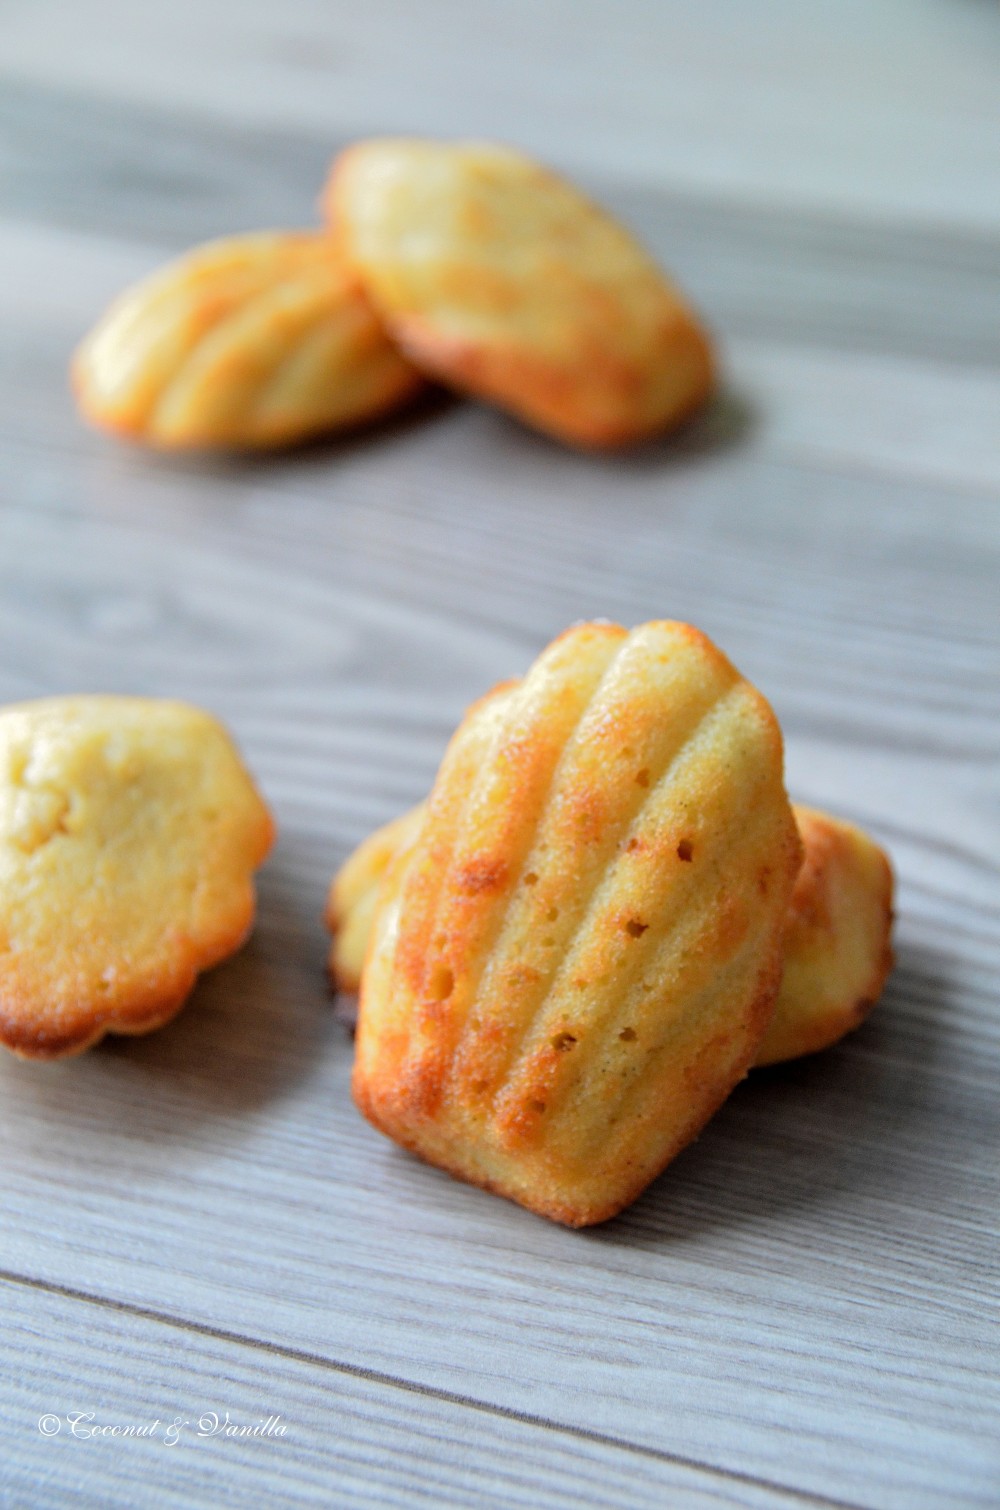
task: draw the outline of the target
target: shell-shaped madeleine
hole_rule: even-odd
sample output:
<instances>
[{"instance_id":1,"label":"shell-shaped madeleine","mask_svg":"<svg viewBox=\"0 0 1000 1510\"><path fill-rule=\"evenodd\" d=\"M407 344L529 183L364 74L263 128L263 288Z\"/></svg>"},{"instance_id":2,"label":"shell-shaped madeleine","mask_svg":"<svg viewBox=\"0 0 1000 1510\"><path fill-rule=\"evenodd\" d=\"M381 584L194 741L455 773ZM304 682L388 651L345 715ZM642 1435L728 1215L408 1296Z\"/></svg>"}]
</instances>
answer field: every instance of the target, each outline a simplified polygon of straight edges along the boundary
<instances>
[{"instance_id":1,"label":"shell-shaped madeleine","mask_svg":"<svg viewBox=\"0 0 1000 1510\"><path fill-rule=\"evenodd\" d=\"M892 920L893 874L887 855L870 837L854 825L798 804L793 809L804 847L804 858L790 901L784 940L785 969L771 1022L757 1056L758 1065L772 1064L824 1049L861 1024L877 1001L894 961L890 941Z\"/></svg>"},{"instance_id":2,"label":"shell-shaped madeleine","mask_svg":"<svg viewBox=\"0 0 1000 1510\"><path fill-rule=\"evenodd\" d=\"M263 232L212 242L180 258L123 293L80 345L72 363L72 380L80 409L97 425L162 448L269 448L364 421L393 409L421 386L421 378L388 338L357 278L347 270L329 235L307 232Z\"/></svg>"},{"instance_id":3,"label":"shell-shaped madeleine","mask_svg":"<svg viewBox=\"0 0 1000 1510\"><path fill-rule=\"evenodd\" d=\"M893 876L888 858L869 836L852 824L797 804L791 805L805 853L786 915L783 976L771 1021L754 1063L768 1065L825 1049L861 1024L878 1000L893 962L891 943ZM326 920L334 936L330 953L330 974L336 986L344 992L357 992L375 919L379 893L392 856L399 847L411 844L423 819L427 804L420 804L370 835L348 858L332 882Z\"/></svg>"},{"instance_id":4,"label":"shell-shaped madeleine","mask_svg":"<svg viewBox=\"0 0 1000 1510\"><path fill-rule=\"evenodd\" d=\"M769 706L703 635L686 625L662 621L631 632L606 624L581 625L554 641L522 682L472 709L447 750L422 825L386 868L362 987L354 1081L357 1104L377 1127L432 1162L571 1226L606 1220L631 1201L693 1136L746 1071L767 1026L780 976L784 915L802 853L783 784L781 735Z\"/></svg>"},{"instance_id":5,"label":"shell-shaped madeleine","mask_svg":"<svg viewBox=\"0 0 1000 1510\"><path fill-rule=\"evenodd\" d=\"M631 233L564 179L518 151L497 144L392 138L359 142L337 157L323 198L328 221L395 338L419 366L459 389L486 398L569 444L596 448L630 444L675 426L705 402L715 382L712 343L682 296Z\"/></svg>"}]
</instances>

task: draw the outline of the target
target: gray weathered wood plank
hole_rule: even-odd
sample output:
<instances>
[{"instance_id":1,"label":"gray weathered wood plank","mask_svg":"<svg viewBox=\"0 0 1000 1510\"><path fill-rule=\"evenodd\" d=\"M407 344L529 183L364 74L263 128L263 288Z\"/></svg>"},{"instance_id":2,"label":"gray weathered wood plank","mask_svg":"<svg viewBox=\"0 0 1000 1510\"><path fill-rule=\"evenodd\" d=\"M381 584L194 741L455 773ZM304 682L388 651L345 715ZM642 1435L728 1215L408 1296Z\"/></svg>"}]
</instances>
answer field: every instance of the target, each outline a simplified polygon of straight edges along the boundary
<instances>
[{"instance_id":1,"label":"gray weathered wood plank","mask_svg":"<svg viewBox=\"0 0 1000 1510\"><path fill-rule=\"evenodd\" d=\"M138 7L126 0L33 0L9 8L3 42L5 65L28 80L80 87L108 98L158 102L173 110L203 110L242 125L317 131L461 133L515 140L570 167L597 170L622 182L694 186L731 199L997 230L1000 226L996 84L1000 31L994 6L896 0L831 5L828 0L769 0L751 7L729 0L695 8L676 0L608 7L595 0L512 0L500 7L467 6L436 0L414 7L401 0L370 0L363 6L324 6L312 0L241 0L238 10L219 0L175 0L170 6Z\"/></svg>"},{"instance_id":2,"label":"gray weathered wood plank","mask_svg":"<svg viewBox=\"0 0 1000 1510\"><path fill-rule=\"evenodd\" d=\"M0 1461L0 1500L7 1510L36 1510L41 1503L131 1510L140 1501L185 1510L259 1504L400 1507L447 1504L469 1510L521 1507L546 1510L592 1505L615 1510L654 1510L666 1503L698 1510L804 1505L799 1496L735 1475L727 1479L658 1454L637 1451L580 1431L566 1430L388 1382L363 1371L331 1367L287 1350L256 1348L238 1340L175 1325L118 1307L1 1280L7 1364L0 1388L6 1436L17 1447Z\"/></svg>"}]
</instances>

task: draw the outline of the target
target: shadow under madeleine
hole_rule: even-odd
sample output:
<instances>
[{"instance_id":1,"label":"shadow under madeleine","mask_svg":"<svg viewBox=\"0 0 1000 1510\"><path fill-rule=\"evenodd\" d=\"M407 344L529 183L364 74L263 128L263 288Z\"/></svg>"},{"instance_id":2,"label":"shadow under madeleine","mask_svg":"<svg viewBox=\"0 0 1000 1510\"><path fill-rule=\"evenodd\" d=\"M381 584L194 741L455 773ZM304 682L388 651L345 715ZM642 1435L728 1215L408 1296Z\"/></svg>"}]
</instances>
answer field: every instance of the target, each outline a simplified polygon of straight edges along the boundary
<instances>
[{"instance_id":1,"label":"shadow under madeleine","mask_svg":"<svg viewBox=\"0 0 1000 1510\"><path fill-rule=\"evenodd\" d=\"M628 1210L608 1224L585 1232L590 1240L632 1248L697 1243L707 1231L772 1221L798 1208L840 1202L916 1200L921 1205L920 1174L910 1154L916 1131L949 1114L947 1085L935 1077L935 1067L947 1048L948 1021L958 998L946 958L915 944L897 944L897 965L876 1008L862 1026L826 1051L751 1072L692 1143Z\"/></svg>"},{"instance_id":2,"label":"shadow under madeleine","mask_svg":"<svg viewBox=\"0 0 1000 1510\"><path fill-rule=\"evenodd\" d=\"M533 428L505 410L472 400L470 415L476 447L483 465L541 462L547 470L564 462L569 466L642 475L672 468L739 449L752 437L760 422L757 408L750 395L724 383L698 412L666 432L625 447L587 449L575 446Z\"/></svg>"}]
</instances>

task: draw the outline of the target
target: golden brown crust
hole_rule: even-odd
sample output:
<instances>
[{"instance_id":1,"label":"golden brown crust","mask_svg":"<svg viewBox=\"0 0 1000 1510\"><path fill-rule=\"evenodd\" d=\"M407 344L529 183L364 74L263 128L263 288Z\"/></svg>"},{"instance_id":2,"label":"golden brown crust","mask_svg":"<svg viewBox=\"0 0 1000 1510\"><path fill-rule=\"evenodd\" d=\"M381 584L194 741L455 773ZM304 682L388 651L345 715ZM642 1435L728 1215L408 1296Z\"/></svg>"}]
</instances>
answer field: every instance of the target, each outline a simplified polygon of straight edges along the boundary
<instances>
[{"instance_id":1,"label":"golden brown crust","mask_svg":"<svg viewBox=\"0 0 1000 1510\"><path fill-rule=\"evenodd\" d=\"M560 440L587 448L621 448L680 424L706 402L715 384L715 358L707 333L678 292L628 231L559 176L510 148L473 142L447 144L412 138L360 142L337 157L324 193L323 208L347 259L354 265L395 340L419 367L453 386L490 400Z\"/></svg>"},{"instance_id":2,"label":"golden brown crust","mask_svg":"<svg viewBox=\"0 0 1000 1510\"><path fill-rule=\"evenodd\" d=\"M860 1025L877 1003L893 963L891 943L893 876L887 855L856 826L794 803L793 809L805 853L788 909L782 952L782 985L754 1064L764 1066L823 1050ZM391 856L399 843L410 842L423 818L424 803L371 835L349 858L330 887L341 903L328 913L328 925L335 934L331 950L331 972L336 986L345 993L358 991L381 885Z\"/></svg>"},{"instance_id":3,"label":"golden brown crust","mask_svg":"<svg viewBox=\"0 0 1000 1510\"><path fill-rule=\"evenodd\" d=\"M348 271L329 236L311 232L265 232L213 242L188 253L123 293L81 344L72 362L71 379L80 410L95 425L160 448L272 448L373 419L394 409L423 386L420 376L387 337L355 275Z\"/></svg>"},{"instance_id":4,"label":"golden brown crust","mask_svg":"<svg viewBox=\"0 0 1000 1510\"><path fill-rule=\"evenodd\" d=\"M140 698L75 696L15 705L0 711L0 1042L22 1057L51 1059L81 1052L108 1033L143 1034L165 1023L180 1009L200 973L236 951L253 925L253 873L273 843L273 823L223 728L205 712L182 704Z\"/></svg>"},{"instance_id":5,"label":"golden brown crust","mask_svg":"<svg viewBox=\"0 0 1000 1510\"><path fill-rule=\"evenodd\" d=\"M727 1098L736 1082L745 1077L747 1065L730 1085L731 1075L701 1082L699 1110L678 1133L651 1178L645 1169L637 1169L633 1181L605 1202L582 1207L579 1202L563 1198L556 1183L534 1187L529 1196L514 1193L507 1179L491 1176L484 1169L469 1165L466 1155L452 1157L447 1150L427 1160L454 1177L493 1194L512 1199L550 1220L578 1229L609 1221L637 1199L651 1182L694 1139ZM770 1019L782 966L780 951L762 969L757 988L747 1013L747 1022L757 1036ZM385 1134L388 1130L380 1120L365 1084L356 1074L352 1080L352 1091L356 1105L372 1126ZM414 1155L429 1158L418 1138L393 1131L388 1135ZM720 1045L712 1041L704 1057L709 1066Z\"/></svg>"},{"instance_id":6,"label":"golden brown crust","mask_svg":"<svg viewBox=\"0 0 1000 1510\"><path fill-rule=\"evenodd\" d=\"M424 818L407 853L394 855L385 872L363 981L353 1087L358 1104L374 1125L431 1162L573 1226L604 1220L629 1202L698 1130L746 1071L764 1033L780 975L783 917L802 853L782 782L781 736L769 707L707 639L688 626L655 622L630 633L611 625L581 625L551 645L522 684L467 717L448 749Z\"/></svg>"},{"instance_id":7,"label":"golden brown crust","mask_svg":"<svg viewBox=\"0 0 1000 1510\"><path fill-rule=\"evenodd\" d=\"M888 856L866 834L854 825L800 805L793 808L806 853L792 894L784 940L785 971L771 1023L759 1052L757 1064L768 1065L825 1049L861 1024L878 1000L893 963L891 941L893 878Z\"/></svg>"}]
</instances>

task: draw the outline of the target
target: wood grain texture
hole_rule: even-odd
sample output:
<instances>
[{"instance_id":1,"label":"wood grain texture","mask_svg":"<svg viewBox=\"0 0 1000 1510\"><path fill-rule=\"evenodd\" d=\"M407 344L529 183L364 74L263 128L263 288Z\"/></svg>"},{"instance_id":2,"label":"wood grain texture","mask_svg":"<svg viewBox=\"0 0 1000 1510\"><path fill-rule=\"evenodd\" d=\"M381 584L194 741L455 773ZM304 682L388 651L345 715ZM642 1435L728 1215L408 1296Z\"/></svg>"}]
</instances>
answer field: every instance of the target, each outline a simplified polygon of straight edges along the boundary
<instances>
[{"instance_id":1,"label":"wood grain texture","mask_svg":"<svg viewBox=\"0 0 1000 1510\"><path fill-rule=\"evenodd\" d=\"M581 1503L581 1480L591 1502L617 1510L654 1510L668 1501L704 1510L763 1510L801 1503L778 1485L757 1485L737 1475L726 1477L588 1433L478 1407L474 1403L380 1379L287 1349L260 1349L239 1338L191 1328L109 1303L0 1280L11 1380L5 1395L5 1427L18 1448L0 1465L0 1495L8 1510L38 1510L40 1486L47 1503L129 1510L140 1502L192 1510L259 1504L398 1507L451 1505L476 1510L502 1505L572 1510Z\"/></svg>"},{"instance_id":2,"label":"wood grain texture","mask_svg":"<svg viewBox=\"0 0 1000 1510\"><path fill-rule=\"evenodd\" d=\"M996 800L1000 695L1000 382L996 370L1000 266L976 152L931 203L912 175L888 197L879 155L850 194L840 169L803 186L785 159L781 184L711 176L707 87L698 187L653 157L662 106L638 75L620 140L643 140L634 174L600 126L624 105L609 96L591 116L586 48L566 58L558 101L523 118L528 145L573 153L708 308L724 342L729 388L713 412L674 443L610 462L574 457L481 408L441 402L372 434L256 464L162 460L91 437L74 417L64 381L67 353L112 293L178 246L227 230L306 220L332 143L372 124L420 124L421 69L379 123L346 96L322 111L307 55L353 57L383 110L373 37L387 15L407 38L400 9L331 22L300 0L274 14L254 4L238 44L227 5L203 6L203 44L188 70L167 69L187 8L158 9L142 35L132 7L23 5L5 41L0 176L0 701L81 689L188 696L229 720L277 812L282 838L262 877L260 926L244 953L205 980L173 1028L57 1066L0 1063L5 1348L5 1488L11 1505L129 1503L130 1475L151 1473L161 1503L844 1504L883 1510L996 1504L1000 1482L1000 1284L996 1254L1000 1187L1000 812ZM899 969L870 1024L825 1057L753 1076L643 1201L605 1230L565 1233L405 1158L362 1123L347 1098L351 1048L324 991L321 911L327 877L364 832L421 796L464 705L499 677L519 673L570 620L688 617L714 636L773 701L786 729L792 794L870 826L899 869ZM282 1410L302 1425L296 1446L207 1442L150 1466L142 1443L43 1442L34 1424L43 1408L64 1414L85 1389L100 1410L217 1407ZM951 140L965 142L986 109L961 51L988 22L964 17L948 40L932 114L948 104L950 68L970 89ZM900 45L914 59L943 34L945 8L927 4ZM466 129L472 108L459 79L434 104L445 129ZM537 99L537 84L497 61L496 99ZM884 99L877 117L903 133L910 108ZM774 0L761 23L766 38L789 12ZM42 46L45 20L65 27L62 47ZM798 85L781 106L792 124L802 107ZM496 48L495 20L469 48ZM885 82L876 59L862 88Z\"/></svg>"}]
</instances>

